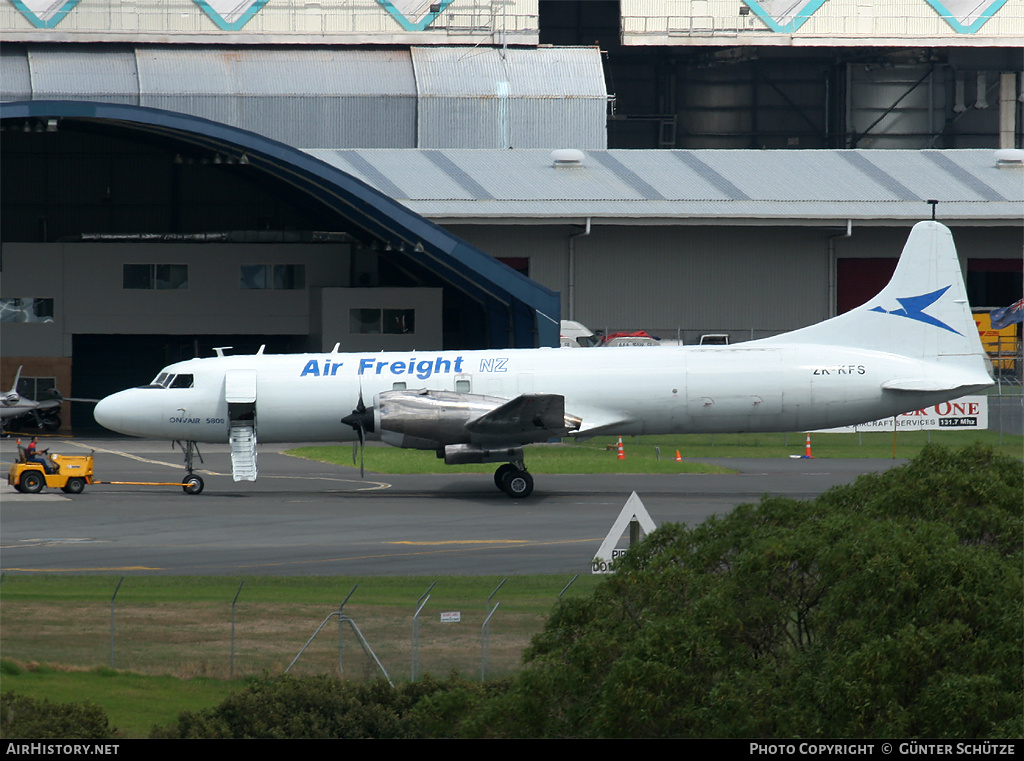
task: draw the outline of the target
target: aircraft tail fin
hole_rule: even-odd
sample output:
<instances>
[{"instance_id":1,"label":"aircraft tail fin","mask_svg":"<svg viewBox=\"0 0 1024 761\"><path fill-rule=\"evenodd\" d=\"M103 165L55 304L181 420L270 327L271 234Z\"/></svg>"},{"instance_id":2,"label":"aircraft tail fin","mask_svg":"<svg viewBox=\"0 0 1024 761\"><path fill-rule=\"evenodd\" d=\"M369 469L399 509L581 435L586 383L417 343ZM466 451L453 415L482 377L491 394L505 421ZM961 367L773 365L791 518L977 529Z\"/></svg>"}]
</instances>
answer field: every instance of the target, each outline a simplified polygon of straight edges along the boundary
<instances>
[{"instance_id":1,"label":"aircraft tail fin","mask_svg":"<svg viewBox=\"0 0 1024 761\"><path fill-rule=\"evenodd\" d=\"M10 391L4 392L3 397L6 404L14 405L20 400L20 396L17 391L23 366L20 365L16 373L12 387Z\"/></svg>"},{"instance_id":2,"label":"aircraft tail fin","mask_svg":"<svg viewBox=\"0 0 1024 761\"><path fill-rule=\"evenodd\" d=\"M875 350L916 358L930 359L966 370L977 370L986 385L990 382L987 359L971 311L957 254L950 230L939 222L925 221L914 225L891 280L877 295L861 306L827 321L767 340L771 342L809 343Z\"/></svg>"}]
</instances>

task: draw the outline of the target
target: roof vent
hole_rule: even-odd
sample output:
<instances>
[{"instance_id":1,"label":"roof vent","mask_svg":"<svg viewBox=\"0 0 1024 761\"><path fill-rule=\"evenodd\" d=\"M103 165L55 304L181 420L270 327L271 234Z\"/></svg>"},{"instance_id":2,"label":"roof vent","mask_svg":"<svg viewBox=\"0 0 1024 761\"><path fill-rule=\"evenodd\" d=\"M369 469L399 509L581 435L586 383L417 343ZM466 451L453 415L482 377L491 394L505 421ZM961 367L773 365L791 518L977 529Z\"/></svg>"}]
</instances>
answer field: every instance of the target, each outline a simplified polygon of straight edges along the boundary
<instances>
[{"instance_id":1,"label":"roof vent","mask_svg":"<svg viewBox=\"0 0 1024 761\"><path fill-rule=\"evenodd\" d=\"M551 152L551 158L555 167L577 167L582 165L584 158L584 153L576 149L558 149Z\"/></svg>"},{"instance_id":2,"label":"roof vent","mask_svg":"<svg viewBox=\"0 0 1024 761\"><path fill-rule=\"evenodd\" d=\"M1001 149L995 151L995 157L997 166L1001 168L1019 168L1024 167L1024 150L1020 149Z\"/></svg>"}]
</instances>

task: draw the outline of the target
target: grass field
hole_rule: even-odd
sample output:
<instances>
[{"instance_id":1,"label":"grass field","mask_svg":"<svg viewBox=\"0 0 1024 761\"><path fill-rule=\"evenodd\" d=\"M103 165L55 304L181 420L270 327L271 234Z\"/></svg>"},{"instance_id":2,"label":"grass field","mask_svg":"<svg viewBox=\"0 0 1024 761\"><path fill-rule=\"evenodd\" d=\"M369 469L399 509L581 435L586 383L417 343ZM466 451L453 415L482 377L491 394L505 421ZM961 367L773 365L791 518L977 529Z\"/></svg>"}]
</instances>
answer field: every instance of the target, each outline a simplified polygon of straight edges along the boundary
<instances>
[{"instance_id":1,"label":"grass field","mask_svg":"<svg viewBox=\"0 0 1024 761\"><path fill-rule=\"evenodd\" d=\"M586 441L536 445L526 448L526 461L530 471L540 474L575 473L643 473L728 472L728 468L693 462L675 462L677 449L682 458L783 457L804 455L806 439L804 432L758 434L700 434L665 436L624 437L625 460L618 460L615 451L616 437L598 437ZM989 431L904 431L896 434L879 432L857 433L811 433L812 454L816 458L911 458L929 443L960 447L979 441L1013 457L1024 456L1024 437ZM447 466L431 452L397 449L385 446L367 446L363 452L367 471L389 474L464 472L493 472L495 465ZM289 450L289 454L314 460L348 466L352 466L352 447L348 445L305 447Z\"/></svg>"},{"instance_id":2,"label":"grass field","mask_svg":"<svg viewBox=\"0 0 1024 761\"><path fill-rule=\"evenodd\" d=\"M118 590L113 615L113 645L115 669L111 669L111 600L119 578L98 576L21 576L6 574L0 587L4 665L0 673L0 689L61 702L91 701L105 707L112 722L132 738L146 735L153 724L168 724L182 708L196 709L215 705L246 676L282 673L320 624L334 611L353 587L359 585L343 611L356 624L393 681L410 679L412 619L419 599L436 580L419 622L419 672L442 676L454 670L470 678L479 678L481 666L481 626L487 614L487 597L503 580L499 577L253 577L244 579L215 577L128 577ZM499 676L518 669L528 640L540 629L570 576L518 576L507 579L493 599L500 604L490 626L488 676ZM291 671L299 674L338 673L338 624L332 619ZM373 679L380 673L361 649L351 628L342 632L344 677L351 679ZM582 575L565 594L589 595L599 579ZM235 682L227 680L231 672L232 601L242 582L235 613ZM460 623L440 623L441 611L459 611Z\"/></svg>"}]
</instances>

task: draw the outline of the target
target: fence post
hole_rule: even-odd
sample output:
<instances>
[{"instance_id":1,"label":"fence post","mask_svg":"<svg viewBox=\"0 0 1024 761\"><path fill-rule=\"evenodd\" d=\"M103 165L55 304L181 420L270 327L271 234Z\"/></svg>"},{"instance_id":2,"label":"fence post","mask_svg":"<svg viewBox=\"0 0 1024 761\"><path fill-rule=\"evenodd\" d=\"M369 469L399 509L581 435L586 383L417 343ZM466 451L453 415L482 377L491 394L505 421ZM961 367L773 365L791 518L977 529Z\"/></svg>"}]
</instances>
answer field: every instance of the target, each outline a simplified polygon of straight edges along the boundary
<instances>
[{"instance_id":1,"label":"fence post","mask_svg":"<svg viewBox=\"0 0 1024 761\"><path fill-rule=\"evenodd\" d=\"M418 670L419 617L420 613L429 600L431 591L438 581L435 580L421 596L417 601L417 607L414 613L412 624L411 641L411 681L415 682Z\"/></svg>"},{"instance_id":2,"label":"fence post","mask_svg":"<svg viewBox=\"0 0 1024 761\"><path fill-rule=\"evenodd\" d=\"M235 634L236 612L236 604L244 583L244 581L241 581L231 605L231 648L230 655L229 678L233 679L234 673L235 649Z\"/></svg>"},{"instance_id":3,"label":"fence post","mask_svg":"<svg viewBox=\"0 0 1024 761\"><path fill-rule=\"evenodd\" d=\"M115 669L115 602L117 594L123 581L123 575L119 581L115 589L111 599L110 630L110 667Z\"/></svg>"}]
</instances>

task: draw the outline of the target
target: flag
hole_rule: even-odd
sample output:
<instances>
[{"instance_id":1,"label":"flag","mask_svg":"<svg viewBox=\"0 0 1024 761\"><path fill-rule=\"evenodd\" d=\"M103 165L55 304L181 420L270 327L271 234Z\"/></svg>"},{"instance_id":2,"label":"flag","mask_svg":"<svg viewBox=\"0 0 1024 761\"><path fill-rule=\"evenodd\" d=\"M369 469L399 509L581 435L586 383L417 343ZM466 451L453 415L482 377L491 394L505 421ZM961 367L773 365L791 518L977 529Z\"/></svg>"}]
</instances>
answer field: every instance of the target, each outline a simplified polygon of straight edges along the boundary
<instances>
[{"instance_id":1,"label":"flag","mask_svg":"<svg viewBox=\"0 0 1024 761\"><path fill-rule=\"evenodd\" d=\"M994 310L990 313L991 327L997 330L1004 328L1012 324L1020 322L1024 322L1024 299L1021 299L1010 306Z\"/></svg>"}]
</instances>

